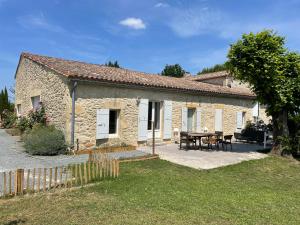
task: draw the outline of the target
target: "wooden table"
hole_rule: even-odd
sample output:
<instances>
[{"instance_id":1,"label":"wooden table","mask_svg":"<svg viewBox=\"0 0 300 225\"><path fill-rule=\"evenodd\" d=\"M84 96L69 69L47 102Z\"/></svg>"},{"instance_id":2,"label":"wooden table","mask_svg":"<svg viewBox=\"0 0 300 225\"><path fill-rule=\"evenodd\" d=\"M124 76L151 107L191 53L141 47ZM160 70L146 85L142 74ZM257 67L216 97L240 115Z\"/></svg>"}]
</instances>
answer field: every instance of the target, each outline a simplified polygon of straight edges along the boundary
<instances>
[{"instance_id":1,"label":"wooden table","mask_svg":"<svg viewBox=\"0 0 300 225\"><path fill-rule=\"evenodd\" d=\"M206 137L217 136L217 134L213 133L202 133L194 132L190 132L187 134L191 137L199 140L199 149L202 149L201 140L201 138Z\"/></svg>"}]
</instances>

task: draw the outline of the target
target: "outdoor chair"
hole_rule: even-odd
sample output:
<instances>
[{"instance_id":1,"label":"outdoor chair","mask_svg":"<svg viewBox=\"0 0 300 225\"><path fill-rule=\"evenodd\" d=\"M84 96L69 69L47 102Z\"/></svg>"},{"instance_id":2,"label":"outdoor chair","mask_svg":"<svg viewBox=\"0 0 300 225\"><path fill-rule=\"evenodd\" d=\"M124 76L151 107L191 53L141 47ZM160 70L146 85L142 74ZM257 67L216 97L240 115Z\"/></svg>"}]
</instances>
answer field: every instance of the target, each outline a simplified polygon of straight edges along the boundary
<instances>
[{"instance_id":1,"label":"outdoor chair","mask_svg":"<svg viewBox=\"0 0 300 225\"><path fill-rule=\"evenodd\" d=\"M232 149L232 140L231 142L233 135L224 135L224 140L220 143L222 143L222 147L224 151L224 145L227 152L227 145L230 145L231 147L231 151Z\"/></svg>"},{"instance_id":2,"label":"outdoor chair","mask_svg":"<svg viewBox=\"0 0 300 225\"><path fill-rule=\"evenodd\" d=\"M202 143L207 145L208 147L208 149L213 149L213 145L216 145L214 146L218 147L217 137L215 136L210 136L208 137L207 137L203 139L202 138Z\"/></svg>"},{"instance_id":3,"label":"outdoor chair","mask_svg":"<svg viewBox=\"0 0 300 225\"><path fill-rule=\"evenodd\" d=\"M188 135L188 132L180 132L180 149L182 149L182 144L185 143L186 145L186 149L189 149L191 144L195 147L196 145L196 139L192 138Z\"/></svg>"},{"instance_id":4,"label":"outdoor chair","mask_svg":"<svg viewBox=\"0 0 300 225\"><path fill-rule=\"evenodd\" d=\"M216 131L215 133L217 136L217 146L219 150L219 144L221 144L223 140L223 132L221 131Z\"/></svg>"}]
</instances>

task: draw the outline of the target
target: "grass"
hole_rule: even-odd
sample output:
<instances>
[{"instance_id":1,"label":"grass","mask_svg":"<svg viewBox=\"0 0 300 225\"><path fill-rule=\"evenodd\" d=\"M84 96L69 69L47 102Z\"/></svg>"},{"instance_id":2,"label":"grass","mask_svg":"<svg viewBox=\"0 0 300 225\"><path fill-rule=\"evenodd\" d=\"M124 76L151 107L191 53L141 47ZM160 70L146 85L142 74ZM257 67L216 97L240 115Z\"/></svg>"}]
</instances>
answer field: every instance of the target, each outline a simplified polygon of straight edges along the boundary
<instances>
[{"instance_id":1,"label":"grass","mask_svg":"<svg viewBox=\"0 0 300 225\"><path fill-rule=\"evenodd\" d=\"M126 224L229 224L300 224L300 162L276 157L269 157L261 160L250 161L235 165L207 171L200 171L177 165L161 160L152 160L121 164L121 176L116 180L107 180L92 186L70 191L65 191L27 196L6 200L0 200L0 224Z\"/></svg>"}]
</instances>

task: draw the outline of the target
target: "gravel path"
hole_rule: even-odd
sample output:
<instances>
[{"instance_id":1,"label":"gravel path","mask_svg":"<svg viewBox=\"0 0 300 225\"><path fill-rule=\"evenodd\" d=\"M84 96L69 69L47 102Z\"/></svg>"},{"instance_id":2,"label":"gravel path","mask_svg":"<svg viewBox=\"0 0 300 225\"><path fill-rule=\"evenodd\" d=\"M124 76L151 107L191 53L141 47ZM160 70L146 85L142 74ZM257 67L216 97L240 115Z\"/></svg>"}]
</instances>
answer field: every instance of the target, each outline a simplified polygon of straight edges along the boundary
<instances>
[{"instance_id":1,"label":"gravel path","mask_svg":"<svg viewBox=\"0 0 300 225\"><path fill-rule=\"evenodd\" d=\"M12 136L8 134L2 129L0 129L0 172L12 170L19 168L29 169L30 168L48 168L52 167L61 166L73 163L78 163L83 162L88 160L88 155L80 155L72 156L68 155L50 156L31 156L24 152L24 147L23 149L22 144L19 137ZM135 151L108 153L109 157L117 159L125 158L138 157L143 156L148 154L142 151L137 150Z\"/></svg>"}]
</instances>

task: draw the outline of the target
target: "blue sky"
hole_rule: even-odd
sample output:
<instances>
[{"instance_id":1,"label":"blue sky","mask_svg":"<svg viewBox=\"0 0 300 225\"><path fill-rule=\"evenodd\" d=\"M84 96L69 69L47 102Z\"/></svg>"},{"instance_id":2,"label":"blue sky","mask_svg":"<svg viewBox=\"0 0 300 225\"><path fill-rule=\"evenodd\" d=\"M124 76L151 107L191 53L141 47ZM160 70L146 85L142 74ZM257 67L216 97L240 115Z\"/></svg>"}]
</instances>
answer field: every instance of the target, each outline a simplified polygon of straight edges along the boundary
<instances>
[{"instance_id":1,"label":"blue sky","mask_svg":"<svg viewBox=\"0 0 300 225\"><path fill-rule=\"evenodd\" d=\"M118 60L122 67L152 73L159 73L166 64L179 63L188 71L194 74L205 67L224 62L230 44L234 42L245 32L256 32L265 28L273 29L282 35L286 36L287 45L291 50L300 51L300 0L192 0L78 0L35 0L0 0L0 88L14 86L14 76L20 53L24 51L40 54L95 63L103 64L109 60Z\"/></svg>"}]
</instances>

